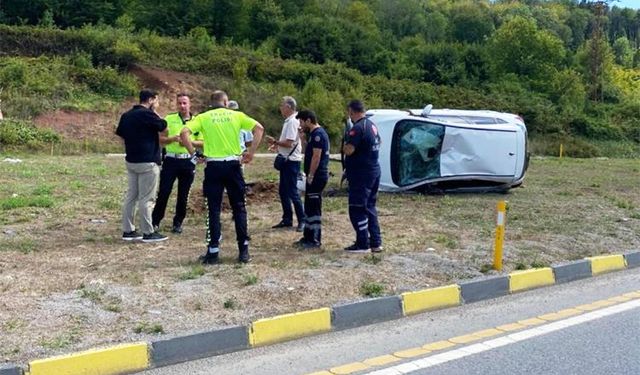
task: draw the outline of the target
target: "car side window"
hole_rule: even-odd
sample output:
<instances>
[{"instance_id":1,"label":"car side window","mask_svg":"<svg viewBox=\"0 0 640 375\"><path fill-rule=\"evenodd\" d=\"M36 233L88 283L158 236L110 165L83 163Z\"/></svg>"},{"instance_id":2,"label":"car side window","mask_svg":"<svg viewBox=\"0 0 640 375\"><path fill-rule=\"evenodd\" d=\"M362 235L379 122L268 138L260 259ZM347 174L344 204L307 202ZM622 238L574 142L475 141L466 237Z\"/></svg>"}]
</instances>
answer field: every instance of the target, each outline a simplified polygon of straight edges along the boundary
<instances>
[{"instance_id":1,"label":"car side window","mask_svg":"<svg viewBox=\"0 0 640 375\"><path fill-rule=\"evenodd\" d=\"M445 126L419 121L413 121L407 120L398 122L394 130L394 136L392 150L392 177L398 186L404 186L428 179L440 177L440 157L445 131Z\"/></svg>"}]
</instances>

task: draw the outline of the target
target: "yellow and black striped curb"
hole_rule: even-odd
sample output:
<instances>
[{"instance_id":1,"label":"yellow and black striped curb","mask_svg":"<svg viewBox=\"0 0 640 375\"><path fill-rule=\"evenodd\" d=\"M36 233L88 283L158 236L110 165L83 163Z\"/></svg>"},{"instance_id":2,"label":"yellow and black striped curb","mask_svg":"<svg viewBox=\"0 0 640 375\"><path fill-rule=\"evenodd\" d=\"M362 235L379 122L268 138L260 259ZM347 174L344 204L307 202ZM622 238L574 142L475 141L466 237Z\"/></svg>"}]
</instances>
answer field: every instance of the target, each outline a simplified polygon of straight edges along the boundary
<instances>
[{"instance_id":1,"label":"yellow and black striped curb","mask_svg":"<svg viewBox=\"0 0 640 375\"><path fill-rule=\"evenodd\" d=\"M458 354L472 354L482 352L488 349L502 346L536 336L531 330L536 329L540 332L546 332L550 325L556 322L582 318L588 321L600 310L600 314L615 305L623 305L636 300L640 300L640 291L633 291L609 298L603 299L554 312L547 313L457 336L435 342L428 342L415 347L404 349L362 360L335 366L327 369L314 372L306 375L348 375L361 372L395 374L413 372L421 368L419 358L433 361L434 364L442 363L459 358Z\"/></svg>"},{"instance_id":2,"label":"yellow and black striped curb","mask_svg":"<svg viewBox=\"0 0 640 375\"><path fill-rule=\"evenodd\" d=\"M624 254L597 256L549 267L513 272L507 275L480 278L442 287L402 293L398 295L366 300L257 320L246 326L238 326L167 339L119 345L28 362L26 369L13 364L0 365L0 375L114 375L128 373L251 348L285 341L307 336L361 326L419 313L493 298L535 288L572 281L613 271L640 266L640 250ZM375 358L383 362L389 358Z\"/></svg>"}]
</instances>

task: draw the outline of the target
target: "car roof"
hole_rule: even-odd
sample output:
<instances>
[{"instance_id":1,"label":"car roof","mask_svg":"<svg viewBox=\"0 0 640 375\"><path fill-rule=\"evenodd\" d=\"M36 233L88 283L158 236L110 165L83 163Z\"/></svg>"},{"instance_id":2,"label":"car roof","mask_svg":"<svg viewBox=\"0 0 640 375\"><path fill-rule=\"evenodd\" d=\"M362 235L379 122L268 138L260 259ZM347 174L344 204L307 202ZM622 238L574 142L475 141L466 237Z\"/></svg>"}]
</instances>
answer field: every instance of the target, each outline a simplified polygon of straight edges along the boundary
<instances>
[{"instance_id":1,"label":"car roof","mask_svg":"<svg viewBox=\"0 0 640 375\"><path fill-rule=\"evenodd\" d=\"M422 118L429 118L435 121L460 125L464 124L473 125L513 124L520 125L524 125L522 118L515 114L486 110L470 110L448 109L432 109L427 117L422 116L422 109L401 110L395 109L373 109L366 112L368 116L383 116L408 118L414 116Z\"/></svg>"}]
</instances>

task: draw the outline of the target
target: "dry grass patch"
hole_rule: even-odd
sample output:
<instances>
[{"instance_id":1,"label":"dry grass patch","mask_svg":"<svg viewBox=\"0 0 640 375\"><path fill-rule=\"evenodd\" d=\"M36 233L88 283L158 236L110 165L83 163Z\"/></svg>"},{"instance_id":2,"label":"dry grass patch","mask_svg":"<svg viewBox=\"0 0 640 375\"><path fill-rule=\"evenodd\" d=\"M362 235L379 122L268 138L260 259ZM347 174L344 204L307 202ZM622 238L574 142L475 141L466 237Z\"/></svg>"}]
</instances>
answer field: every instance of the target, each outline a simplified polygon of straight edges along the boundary
<instances>
[{"instance_id":1,"label":"dry grass patch","mask_svg":"<svg viewBox=\"0 0 640 375\"><path fill-rule=\"evenodd\" d=\"M120 241L120 207L127 181L123 160L93 155L63 157L26 156L20 164L0 163L0 202L10 202L17 197L24 202L36 202L44 197L52 204L10 204L0 209L0 355L14 362L116 342L141 340L164 334L179 334L246 322L264 317L327 306L341 302L448 284L457 280L494 272L489 269L497 200L509 200L505 249L505 270L546 266L557 261L640 247L640 196L636 193L640 181L637 160L617 160L533 159L524 187L505 194L423 196L416 194L380 194L379 207L385 252L379 255L343 254L342 248L353 242L354 234L347 216L346 198L343 193L324 197L323 249L303 252L291 245L301 236L293 230L271 230L271 226L280 220L281 210L277 194L277 177L269 159L258 159L246 169L247 180L255 183L247 198L253 262L245 266L236 264L237 252L230 210L223 211L222 265L202 267L195 260L205 250L204 235L205 213L201 189L202 170L199 166L182 235L171 235L169 241L157 244L127 243ZM169 232L175 202L171 200L161 230ZM333 174L328 190L338 188L339 167L332 163Z\"/></svg>"}]
</instances>

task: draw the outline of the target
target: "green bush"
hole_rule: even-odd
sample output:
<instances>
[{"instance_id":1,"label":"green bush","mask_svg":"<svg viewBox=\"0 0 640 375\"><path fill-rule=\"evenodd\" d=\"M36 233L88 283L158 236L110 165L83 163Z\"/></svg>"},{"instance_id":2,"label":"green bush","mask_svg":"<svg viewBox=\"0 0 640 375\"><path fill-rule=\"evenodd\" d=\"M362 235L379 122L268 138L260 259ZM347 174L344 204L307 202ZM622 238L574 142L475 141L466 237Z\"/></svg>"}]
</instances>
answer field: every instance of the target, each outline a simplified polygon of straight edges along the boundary
<instances>
[{"instance_id":1,"label":"green bush","mask_svg":"<svg viewBox=\"0 0 640 375\"><path fill-rule=\"evenodd\" d=\"M138 84L135 78L130 75L123 75L115 69L110 67L100 69L82 69L75 74L75 79L79 82L86 84L91 90L97 93L116 98L122 98L135 95L138 88Z\"/></svg>"},{"instance_id":2,"label":"green bush","mask_svg":"<svg viewBox=\"0 0 640 375\"><path fill-rule=\"evenodd\" d=\"M124 39L119 39L109 48L109 52L111 56L109 63L112 63L120 67L125 67L129 66L142 59L143 54L138 44L132 41Z\"/></svg>"},{"instance_id":3,"label":"green bush","mask_svg":"<svg viewBox=\"0 0 640 375\"><path fill-rule=\"evenodd\" d=\"M27 73L27 66L25 62L20 60L14 59L10 59L5 62L0 63L0 82L2 82L2 86L6 88L20 87L25 85L26 81Z\"/></svg>"},{"instance_id":4,"label":"green bush","mask_svg":"<svg viewBox=\"0 0 640 375\"><path fill-rule=\"evenodd\" d=\"M6 119L0 122L0 145L31 145L37 147L42 143L47 144L58 142L60 141L60 136L52 130L38 128L30 122Z\"/></svg>"}]
</instances>

